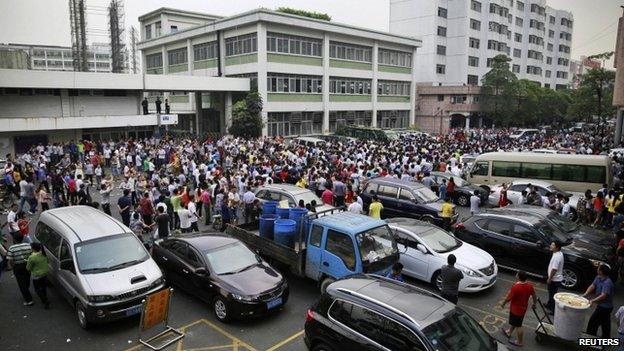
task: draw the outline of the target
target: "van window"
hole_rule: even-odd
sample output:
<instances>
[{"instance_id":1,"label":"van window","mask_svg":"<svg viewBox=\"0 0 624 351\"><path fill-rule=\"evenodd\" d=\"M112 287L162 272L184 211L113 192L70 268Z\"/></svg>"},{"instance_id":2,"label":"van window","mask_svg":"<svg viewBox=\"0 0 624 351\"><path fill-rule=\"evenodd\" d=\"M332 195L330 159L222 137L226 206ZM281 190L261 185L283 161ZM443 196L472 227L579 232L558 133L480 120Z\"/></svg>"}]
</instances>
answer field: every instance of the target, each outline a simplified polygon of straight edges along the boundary
<instances>
[{"instance_id":1,"label":"van window","mask_svg":"<svg viewBox=\"0 0 624 351\"><path fill-rule=\"evenodd\" d=\"M600 183L605 183L606 181L606 171L605 167L595 166L586 166L587 169L586 180L587 181L595 182Z\"/></svg>"},{"instance_id":2,"label":"van window","mask_svg":"<svg viewBox=\"0 0 624 351\"><path fill-rule=\"evenodd\" d=\"M399 197L399 199L412 202L413 201L415 200L414 196L409 190L405 189L401 189Z\"/></svg>"},{"instance_id":3,"label":"van window","mask_svg":"<svg viewBox=\"0 0 624 351\"><path fill-rule=\"evenodd\" d=\"M342 233L332 230L328 230L326 248L326 250L340 258L348 269L355 270L355 265L356 259L352 241L350 237Z\"/></svg>"},{"instance_id":4,"label":"van window","mask_svg":"<svg viewBox=\"0 0 624 351\"><path fill-rule=\"evenodd\" d=\"M375 194L377 190L378 185L373 183L368 183L365 188L364 193Z\"/></svg>"},{"instance_id":5,"label":"van window","mask_svg":"<svg viewBox=\"0 0 624 351\"><path fill-rule=\"evenodd\" d=\"M322 236L323 232L323 227L322 227L318 225L313 225L312 228L310 236L310 245L317 247L320 247L321 245Z\"/></svg>"},{"instance_id":6,"label":"van window","mask_svg":"<svg viewBox=\"0 0 624 351\"><path fill-rule=\"evenodd\" d=\"M551 171L552 165L544 163L522 163L521 176L522 178L535 179L551 179Z\"/></svg>"},{"instance_id":7,"label":"van window","mask_svg":"<svg viewBox=\"0 0 624 351\"><path fill-rule=\"evenodd\" d=\"M60 248L60 254L59 259L60 261L72 259L70 246L67 241L64 240Z\"/></svg>"},{"instance_id":8,"label":"van window","mask_svg":"<svg viewBox=\"0 0 624 351\"><path fill-rule=\"evenodd\" d=\"M407 328L396 322L371 310L347 302L336 300L332 305L329 312L330 317L341 323L363 336L391 350L407 351L420 350L426 350L421 341L411 332Z\"/></svg>"},{"instance_id":9,"label":"van window","mask_svg":"<svg viewBox=\"0 0 624 351\"><path fill-rule=\"evenodd\" d=\"M553 164L552 167L552 180L570 181L574 181L581 182L584 180L584 166L578 165L571 165Z\"/></svg>"},{"instance_id":10,"label":"van window","mask_svg":"<svg viewBox=\"0 0 624 351\"><path fill-rule=\"evenodd\" d=\"M377 194L379 196L384 196L394 198L396 198L398 188L390 185L381 185L380 183Z\"/></svg>"},{"instance_id":11,"label":"van window","mask_svg":"<svg viewBox=\"0 0 624 351\"><path fill-rule=\"evenodd\" d=\"M482 161L475 163L471 171L472 175L484 176L488 176L489 174L489 161Z\"/></svg>"},{"instance_id":12,"label":"van window","mask_svg":"<svg viewBox=\"0 0 624 351\"><path fill-rule=\"evenodd\" d=\"M511 177L520 177L520 173L521 163L519 162L511 162L497 161L493 161L492 176Z\"/></svg>"},{"instance_id":13,"label":"van window","mask_svg":"<svg viewBox=\"0 0 624 351\"><path fill-rule=\"evenodd\" d=\"M59 258L59 247L62 241L62 237L48 226L40 222L37 228L36 238L41 243L54 257Z\"/></svg>"}]
</instances>

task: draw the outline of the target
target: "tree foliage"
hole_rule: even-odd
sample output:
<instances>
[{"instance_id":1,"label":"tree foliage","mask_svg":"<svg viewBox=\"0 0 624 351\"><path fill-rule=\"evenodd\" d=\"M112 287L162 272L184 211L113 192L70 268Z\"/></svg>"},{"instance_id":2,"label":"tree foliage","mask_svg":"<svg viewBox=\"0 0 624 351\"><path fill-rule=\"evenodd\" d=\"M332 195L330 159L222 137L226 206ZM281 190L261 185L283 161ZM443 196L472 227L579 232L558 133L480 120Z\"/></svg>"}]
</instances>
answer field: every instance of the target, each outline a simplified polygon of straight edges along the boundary
<instances>
[{"instance_id":1,"label":"tree foliage","mask_svg":"<svg viewBox=\"0 0 624 351\"><path fill-rule=\"evenodd\" d=\"M580 84L578 89L572 93L572 102L568 112L571 118L575 120L586 120L591 122L594 116L604 120L615 115L616 108L612 106L615 72L601 68L595 68L580 76Z\"/></svg>"},{"instance_id":2,"label":"tree foliage","mask_svg":"<svg viewBox=\"0 0 624 351\"><path fill-rule=\"evenodd\" d=\"M253 91L246 95L245 100L241 100L234 104L232 114L232 124L229 129L229 133L237 137L242 137L247 139L261 137L263 125L261 114L263 103L261 97L258 92Z\"/></svg>"},{"instance_id":3,"label":"tree foliage","mask_svg":"<svg viewBox=\"0 0 624 351\"><path fill-rule=\"evenodd\" d=\"M511 59L504 55L497 55L491 59L491 70L482 77L482 87L484 96L481 102L481 108L495 123L505 125L509 124L517 106L514 102L516 93L515 88L517 78L514 73L510 71L509 63Z\"/></svg>"},{"instance_id":4,"label":"tree foliage","mask_svg":"<svg viewBox=\"0 0 624 351\"><path fill-rule=\"evenodd\" d=\"M291 14L316 19L328 21L331 21L331 16L325 13L321 13L317 12L309 11L287 7L280 7L275 11L279 12Z\"/></svg>"}]
</instances>

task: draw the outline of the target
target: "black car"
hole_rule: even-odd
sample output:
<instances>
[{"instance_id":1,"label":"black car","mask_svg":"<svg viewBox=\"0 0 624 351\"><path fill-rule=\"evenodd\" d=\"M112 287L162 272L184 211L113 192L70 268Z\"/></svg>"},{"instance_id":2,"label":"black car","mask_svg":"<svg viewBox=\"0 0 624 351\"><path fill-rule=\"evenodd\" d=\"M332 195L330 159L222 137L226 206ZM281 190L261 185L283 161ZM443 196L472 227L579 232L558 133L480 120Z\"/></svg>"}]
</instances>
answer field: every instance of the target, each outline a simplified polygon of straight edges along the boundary
<instances>
[{"instance_id":1,"label":"black car","mask_svg":"<svg viewBox=\"0 0 624 351\"><path fill-rule=\"evenodd\" d=\"M401 217L414 218L438 225L442 225L442 219L440 215L442 203L436 194L424 185L419 183L401 180L389 177L375 178L366 183L361 194L364 204L365 211L367 211L375 194L384 207L381 217L386 218ZM456 221L456 215L452 222Z\"/></svg>"},{"instance_id":2,"label":"black car","mask_svg":"<svg viewBox=\"0 0 624 351\"><path fill-rule=\"evenodd\" d=\"M532 275L547 279L547 268L552 254L549 247L554 240L562 245L562 252L564 256L563 287L570 289L579 289L587 285L595 276L597 266L604 262L613 267L614 259L613 255L602 246L589 240L577 238L563 231L555 224L539 215L528 212L515 211L496 209L491 209L472 216L463 222L454 226L455 235L460 239L485 250L493 256L500 267L516 270L523 270Z\"/></svg>"},{"instance_id":3,"label":"black car","mask_svg":"<svg viewBox=\"0 0 624 351\"><path fill-rule=\"evenodd\" d=\"M306 319L304 341L309 349L315 351L337 351L384 350L388 351L441 350L483 351L508 350L494 339L471 317L460 308L448 301L434 294L420 288L383 277L370 275L359 275L332 283L316 303L308 310Z\"/></svg>"},{"instance_id":4,"label":"black car","mask_svg":"<svg viewBox=\"0 0 624 351\"><path fill-rule=\"evenodd\" d=\"M289 295L289 288L284 278L259 256L238 240L228 236L216 234L207 235L193 235L156 241L151 255L164 272L167 280L212 305L215 315L220 321L226 322L234 318L258 316L279 309L287 302Z\"/></svg>"},{"instance_id":5,"label":"black car","mask_svg":"<svg viewBox=\"0 0 624 351\"><path fill-rule=\"evenodd\" d=\"M453 178L455 185L453 196L453 201L458 205L464 207L470 206L470 198L476 191L481 201L482 206L488 203L490 191L488 187L475 185L459 177L453 176L453 174L442 172L431 172L430 177L435 181L435 189L432 189L437 192L444 179L448 183L451 177Z\"/></svg>"}]
</instances>

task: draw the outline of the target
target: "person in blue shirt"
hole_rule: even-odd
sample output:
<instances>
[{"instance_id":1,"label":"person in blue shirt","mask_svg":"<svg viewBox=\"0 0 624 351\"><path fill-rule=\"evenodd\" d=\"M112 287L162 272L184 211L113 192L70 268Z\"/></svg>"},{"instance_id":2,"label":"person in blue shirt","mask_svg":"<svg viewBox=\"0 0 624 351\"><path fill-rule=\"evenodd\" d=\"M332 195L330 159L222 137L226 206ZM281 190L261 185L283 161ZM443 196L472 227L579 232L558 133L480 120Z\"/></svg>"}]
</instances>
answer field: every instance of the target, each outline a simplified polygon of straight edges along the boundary
<instances>
[{"instance_id":1,"label":"person in blue shirt","mask_svg":"<svg viewBox=\"0 0 624 351\"><path fill-rule=\"evenodd\" d=\"M227 229L227 224L229 224L231 220L231 214L230 209L228 206L228 197L227 193L224 193L224 196L222 200L221 207L221 217L222 221L220 231L223 232Z\"/></svg>"},{"instance_id":2,"label":"person in blue shirt","mask_svg":"<svg viewBox=\"0 0 624 351\"><path fill-rule=\"evenodd\" d=\"M439 187L439 198L441 199L445 199L446 197L447 188L446 179L442 179L442 183Z\"/></svg>"},{"instance_id":3,"label":"person in blue shirt","mask_svg":"<svg viewBox=\"0 0 624 351\"><path fill-rule=\"evenodd\" d=\"M388 278L402 282L404 282L404 279L401 273L404 265L399 262L397 262L392 266L392 270L385 276Z\"/></svg>"},{"instance_id":4,"label":"person in blue shirt","mask_svg":"<svg viewBox=\"0 0 624 351\"><path fill-rule=\"evenodd\" d=\"M611 318L611 313L613 309L613 302L614 286L612 281L609 277L610 269L607 265L601 264L597 269L597 276L582 296L587 297L593 294L597 295L596 298L590 299L591 305L597 305L588 322L587 333L596 337L599 326L602 331L602 338L610 338Z\"/></svg>"}]
</instances>

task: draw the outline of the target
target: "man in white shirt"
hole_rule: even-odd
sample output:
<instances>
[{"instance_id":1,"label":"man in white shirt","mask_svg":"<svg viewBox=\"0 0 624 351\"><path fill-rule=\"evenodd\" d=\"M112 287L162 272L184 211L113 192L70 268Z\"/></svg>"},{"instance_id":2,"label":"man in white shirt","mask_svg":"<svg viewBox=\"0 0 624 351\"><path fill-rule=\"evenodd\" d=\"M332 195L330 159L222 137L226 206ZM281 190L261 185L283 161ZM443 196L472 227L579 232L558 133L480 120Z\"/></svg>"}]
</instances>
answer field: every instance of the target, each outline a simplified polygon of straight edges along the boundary
<instances>
[{"instance_id":1,"label":"man in white shirt","mask_svg":"<svg viewBox=\"0 0 624 351\"><path fill-rule=\"evenodd\" d=\"M555 305L554 296L562 285L563 277L564 256L561 250L561 244L557 242L551 242L550 248L553 253L551 259L549 263L547 272L548 276L547 282L548 286L548 292L549 298L546 307L551 313L554 313L554 307Z\"/></svg>"},{"instance_id":2,"label":"man in white shirt","mask_svg":"<svg viewBox=\"0 0 624 351\"><path fill-rule=\"evenodd\" d=\"M571 206L569 203L569 197L565 196L563 199L563 205L561 211L562 216L569 218L571 211Z\"/></svg>"},{"instance_id":3,"label":"man in white shirt","mask_svg":"<svg viewBox=\"0 0 624 351\"><path fill-rule=\"evenodd\" d=\"M357 201L352 203L348 206L348 212L354 213L357 214L363 214L363 207Z\"/></svg>"},{"instance_id":4,"label":"man in white shirt","mask_svg":"<svg viewBox=\"0 0 624 351\"><path fill-rule=\"evenodd\" d=\"M188 212L189 210L190 227L190 231L193 232L199 232L198 224L199 216L197 212L197 206L196 208L195 198L193 194L189 194L189 201L187 206Z\"/></svg>"},{"instance_id":5,"label":"man in white shirt","mask_svg":"<svg viewBox=\"0 0 624 351\"><path fill-rule=\"evenodd\" d=\"M478 193L475 189L475 191L470 198L470 211L472 215L479 213L479 208L481 204L481 200L478 195Z\"/></svg>"}]
</instances>

